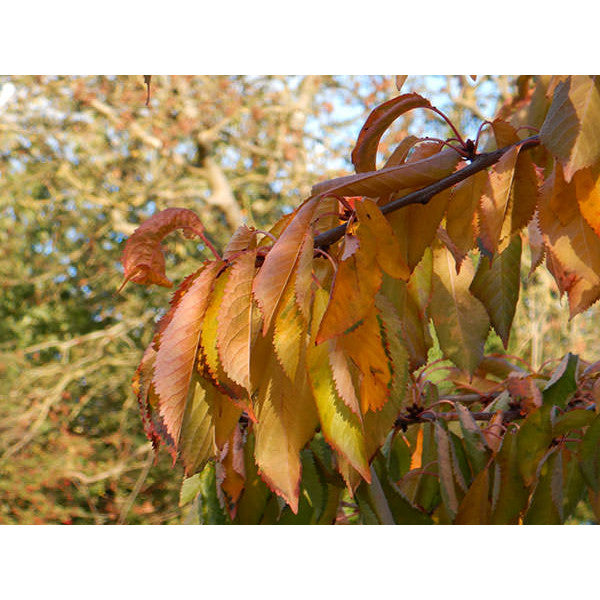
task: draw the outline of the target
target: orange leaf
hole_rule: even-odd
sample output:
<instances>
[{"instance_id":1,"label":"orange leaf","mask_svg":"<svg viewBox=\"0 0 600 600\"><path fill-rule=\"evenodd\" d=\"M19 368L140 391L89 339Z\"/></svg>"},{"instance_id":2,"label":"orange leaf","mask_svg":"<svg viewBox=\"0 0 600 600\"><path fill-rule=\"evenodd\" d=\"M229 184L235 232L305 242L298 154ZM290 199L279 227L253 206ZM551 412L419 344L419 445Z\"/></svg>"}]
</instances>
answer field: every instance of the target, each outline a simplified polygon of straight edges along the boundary
<instances>
[{"instance_id":1,"label":"orange leaf","mask_svg":"<svg viewBox=\"0 0 600 600\"><path fill-rule=\"evenodd\" d=\"M377 147L382 136L395 119L403 114L415 108L432 106L429 101L416 93L409 93L394 98L380 105L373 110L365 122L359 134L356 145L352 153L352 161L357 173L375 170Z\"/></svg>"},{"instance_id":2,"label":"orange leaf","mask_svg":"<svg viewBox=\"0 0 600 600\"><path fill-rule=\"evenodd\" d=\"M600 236L600 177L594 177L590 169L583 169L574 174L577 199L581 213L587 222L598 236Z\"/></svg>"},{"instance_id":3,"label":"orange leaf","mask_svg":"<svg viewBox=\"0 0 600 600\"><path fill-rule=\"evenodd\" d=\"M499 161L490 170L486 188L480 201L479 212L479 243L481 250L491 257L497 252L501 236L503 224L508 210L519 147L513 147L505 153Z\"/></svg>"},{"instance_id":4,"label":"orange leaf","mask_svg":"<svg viewBox=\"0 0 600 600\"><path fill-rule=\"evenodd\" d=\"M220 261L213 261L206 265L174 308L171 320L162 332L155 362L153 384L160 399L159 412L174 443L178 442L189 385L193 370L204 315L216 276L224 264Z\"/></svg>"},{"instance_id":5,"label":"orange leaf","mask_svg":"<svg viewBox=\"0 0 600 600\"><path fill-rule=\"evenodd\" d=\"M179 208L170 208L155 214L138 227L127 241L122 256L125 280L121 287L129 280L144 285L156 284L166 287L171 287L172 283L165 275L165 260L161 244L163 238L176 229L183 229L185 234L189 236L197 235L203 232L203 227L199 218L195 213L187 209Z\"/></svg>"},{"instance_id":6,"label":"orange leaf","mask_svg":"<svg viewBox=\"0 0 600 600\"><path fill-rule=\"evenodd\" d=\"M385 351L380 325L377 316L375 307L365 316L363 323L351 332L338 338L340 344L344 349L346 354L358 368L360 372L360 403L363 414L370 410L376 411L381 409L388 400L390 391L389 387L392 374L391 366Z\"/></svg>"},{"instance_id":7,"label":"orange leaf","mask_svg":"<svg viewBox=\"0 0 600 600\"><path fill-rule=\"evenodd\" d=\"M238 424L234 429L221 454L220 460L217 464L217 478L219 482L226 499L226 507L231 518L234 519L237 511L237 503L244 488L245 478L244 449L244 442L242 432Z\"/></svg>"},{"instance_id":8,"label":"orange leaf","mask_svg":"<svg viewBox=\"0 0 600 600\"><path fill-rule=\"evenodd\" d=\"M336 390L340 397L352 412L360 418L362 417L359 400L357 396L354 380L357 374L353 377L353 373L340 338L331 339L328 343L328 354L329 362Z\"/></svg>"},{"instance_id":9,"label":"orange leaf","mask_svg":"<svg viewBox=\"0 0 600 600\"><path fill-rule=\"evenodd\" d=\"M312 284L314 247L312 234L307 231L301 245L296 271L294 286L295 298L299 311L306 323L310 321L310 308L312 297Z\"/></svg>"},{"instance_id":10,"label":"orange leaf","mask_svg":"<svg viewBox=\"0 0 600 600\"><path fill-rule=\"evenodd\" d=\"M368 237L372 238L367 245L375 248L377 261L382 270L392 277L407 280L411 274L404 260L401 246L389 222L378 207L376 203L364 197L360 202L355 204L356 215L358 219L361 239Z\"/></svg>"},{"instance_id":11,"label":"orange leaf","mask_svg":"<svg viewBox=\"0 0 600 600\"><path fill-rule=\"evenodd\" d=\"M230 275L225 288L217 317L217 346L220 360L226 373L233 380L251 393L250 384L251 321L252 313L252 284L255 272L256 250L242 253L233 263Z\"/></svg>"},{"instance_id":12,"label":"orange leaf","mask_svg":"<svg viewBox=\"0 0 600 600\"><path fill-rule=\"evenodd\" d=\"M263 328L263 335L267 332L276 309L287 284L293 273L301 248L301 244L313 218L313 214L318 203L319 198L311 198L298 208L293 217L267 255L264 262L253 283L253 292L264 317Z\"/></svg>"},{"instance_id":13,"label":"orange leaf","mask_svg":"<svg viewBox=\"0 0 600 600\"><path fill-rule=\"evenodd\" d=\"M376 263L375 257L376 249L373 245L373 239L369 236L362 236L359 225L356 237L348 232L345 237L345 246L352 246L349 255L339 263L329 303L318 332L317 339L317 344L348 331L357 326L373 307L375 300L375 296L381 284L381 272ZM359 244L358 249L354 243L358 240Z\"/></svg>"},{"instance_id":14,"label":"orange leaf","mask_svg":"<svg viewBox=\"0 0 600 600\"><path fill-rule=\"evenodd\" d=\"M230 260L235 258L237 254L246 250L252 249L256 247L256 239L257 231L253 228L246 225L241 225L234 233L223 252L223 260Z\"/></svg>"}]
</instances>

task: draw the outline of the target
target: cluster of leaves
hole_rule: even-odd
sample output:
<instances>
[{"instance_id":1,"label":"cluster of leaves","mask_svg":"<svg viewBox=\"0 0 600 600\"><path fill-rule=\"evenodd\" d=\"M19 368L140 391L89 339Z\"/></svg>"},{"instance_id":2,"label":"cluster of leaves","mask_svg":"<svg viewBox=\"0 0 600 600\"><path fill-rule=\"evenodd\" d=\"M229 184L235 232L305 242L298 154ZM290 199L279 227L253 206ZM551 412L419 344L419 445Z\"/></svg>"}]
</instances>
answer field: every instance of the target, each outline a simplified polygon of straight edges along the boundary
<instances>
[{"instance_id":1,"label":"cluster of leaves","mask_svg":"<svg viewBox=\"0 0 600 600\"><path fill-rule=\"evenodd\" d=\"M333 522L344 486L356 499L364 522L559 523L571 515L587 488L593 508L598 506L600 433L594 393L598 364L587 365L570 353L548 374L526 371L504 358L485 356L484 347L492 329L506 348L519 294L523 237L529 242L534 269L545 259L561 293L567 293L571 317L585 310L600 297L600 81L594 77L553 77L546 85L524 86L521 94L492 122L483 123L474 142L457 136L444 142L411 136L401 141L381 169L375 168L380 139L395 119L417 107L440 112L418 93L403 94L375 108L363 126L351 157L357 173L315 185L309 198L265 232L242 224L221 254L200 266L176 291L137 370L134 382L146 432L156 447L162 441L200 487L214 489L213 501L202 509L239 522ZM167 286L161 242L168 233L181 228L188 236L204 235L199 218L190 210L171 208L154 215L128 239L123 256L126 281ZM434 345L450 363L449 376L434 385L427 358ZM524 104L531 122L543 121L539 134L522 139ZM485 125L497 150L483 154L476 152ZM470 393L468 409L462 400L465 392ZM453 394L440 396L445 385Z\"/></svg>"}]
</instances>

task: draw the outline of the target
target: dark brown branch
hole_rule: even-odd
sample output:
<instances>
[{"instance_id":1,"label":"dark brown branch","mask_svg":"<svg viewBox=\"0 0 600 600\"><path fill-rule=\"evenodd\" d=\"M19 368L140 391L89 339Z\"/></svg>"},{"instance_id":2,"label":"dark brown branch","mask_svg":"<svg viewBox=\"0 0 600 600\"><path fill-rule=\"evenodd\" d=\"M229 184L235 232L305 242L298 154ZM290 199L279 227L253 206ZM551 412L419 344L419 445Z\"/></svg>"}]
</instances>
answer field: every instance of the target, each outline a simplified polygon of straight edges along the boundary
<instances>
[{"instance_id":1,"label":"dark brown branch","mask_svg":"<svg viewBox=\"0 0 600 600\"><path fill-rule=\"evenodd\" d=\"M460 420L457 412L436 412L426 409L418 414L402 414L398 416L394 424L394 428L399 429L405 429L407 426L419 423L433 422L437 420L454 421ZM518 408L502 411L503 423L511 422L527 416ZM498 411L494 412L472 412L471 414L476 421L490 421Z\"/></svg>"},{"instance_id":2,"label":"dark brown branch","mask_svg":"<svg viewBox=\"0 0 600 600\"><path fill-rule=\"evenodd\" d=\"M392 201L381 207L381 213L387 214L412 204L426 204L438 193L497 163L507 151L515 146L519 146L523 149L532 148L540 144L539 135L535 135L508 146L484 154L480 154L468 165L462 169L424 188ZM315 237L314 246L318 248L325 248L343 237L347 225L344 223Z\"/></svg>"}]
</instances>

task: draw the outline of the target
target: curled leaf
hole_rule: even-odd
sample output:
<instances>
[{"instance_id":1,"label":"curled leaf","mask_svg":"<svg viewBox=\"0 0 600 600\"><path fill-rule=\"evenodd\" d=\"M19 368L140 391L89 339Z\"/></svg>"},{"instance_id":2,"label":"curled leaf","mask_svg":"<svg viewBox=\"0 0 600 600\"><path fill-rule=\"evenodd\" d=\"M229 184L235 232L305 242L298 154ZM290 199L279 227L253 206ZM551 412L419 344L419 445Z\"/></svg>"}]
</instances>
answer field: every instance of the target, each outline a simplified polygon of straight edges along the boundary
<instances>
[{"instance_id":1,"label":"curled leaf","mask_svg":"<svg viewBox=\"0 0 600 600\"><path fill-rule=\"evenodd\" d=\"M166 287L172 287L172 282L166 277L165 268L165 259L161 242L168 234L177 229L182 229L187 236L200 235L203 231L203 226L198 216L190 210L181 208L170 208L155 214L138 227L126 243L122 256L122 261L125 279L120 289L129 281L145 285L157 284Z\"/></svg>"}]
</instances>

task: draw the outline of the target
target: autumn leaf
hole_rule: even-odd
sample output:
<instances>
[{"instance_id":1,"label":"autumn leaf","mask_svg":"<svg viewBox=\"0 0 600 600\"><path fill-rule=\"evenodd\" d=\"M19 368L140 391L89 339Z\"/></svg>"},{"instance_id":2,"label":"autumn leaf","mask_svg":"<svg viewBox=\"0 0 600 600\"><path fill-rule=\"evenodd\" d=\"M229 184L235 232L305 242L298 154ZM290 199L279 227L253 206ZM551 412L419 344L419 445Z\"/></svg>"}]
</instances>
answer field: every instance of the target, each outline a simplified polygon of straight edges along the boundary
<instances>
[{"instance_id":1,"label":"autumn leaf","mask_svg":"<svg viewBox=\"0 0 600 600\"><path fill-rule=\"evenodd\" d=\"M319 198L311 198L301 206L268 253L263 264L254 280L253 287L253 292L263 315L263 335L267 332L276 309L288 282L292 276L301 248L301 244L308 229Z\"/></svg>"},{"instance_id":2,"label":"autumn leaf","mask_svg":"<svg viewBox=\"0 0 600 600\"><path fill-rule=\"evenodd\" d=\"M490 170L489 176L486 187L480 201L479 212L479 234L478 241L480 248L486 255L491 257L496 253L501 237L503 225L508 211L519 148L513 147L505 153L502 157Z\"/></svg>"},{"instance_id":3,"label":"autumn leaf","mask_svg":"<svg viewBox=\"0 0 600 600\"><path fill-rule=\"evenodd\" d=\"M557 281L560 290L568 294L571 318L590 307L600 296L600 239L586 221L579 210L576 192L576 181L567 184L562 177L561 165L556 165L553 173L542 187L538 208L539 214L539 226L544 238L548 266Z\"/></svg>"},{"instance_id":4,"label":"autumn leaf","mask_svg":"<svg viewBox=\"0 0 600 600\"><path fill-rule=\"evenodd\" d=\"M455 151L447 149L422 160L404 163L399 165L337 178L317 184L312 189L312 194L324 197L331 194L345 196L363 196L375 198L393 193L404 188L415 188L424 187L445 177L454 171L459 161L459 156Z\"/></svg>"},{"instance_id":5,"label":"autumn leaf","mask_svg":"<svg viewBox=\"0 0 600 600\"><path fill-rule=\"evenodd\" d=\"M251 393L250 382L250 357L252 338L251 332L252 316L252 283L254 278L256 251L250 251L242 254L233 262L217 315L217 348L223 368L229 377Z\"/></svg>"},{"instance_id":6,"label":"autumn leaf","mask_svg":"<svg viewBox=\"0 0 600 600\"><path fill-rule=\"evenodd\" d=\"M591 169L583 169L574 174L574 178L576 189L576 195L581 213L587 222L597 235L600 236L600 176L596 173L593 174Z\"/></svg>"},{"instance_id":7,"label":"autumn leaf","mask_svg":"<svg viewBox=\"0 0 600 600\"><path fill-rule=\"evenodd\" d=\"M577 171L592 165L600 159L600 77L594 76L574 75L560 82L555 89L553 100L540 132L541 141L563 165L565 180L569 182Z\"/></svg>"},{"instance_id":8,"label":"autumn leaf","mask_svg":"<svg viewBox=\"0 0 600 600\"><path fill-rule=\"evenodd\" d=\"M304 364L297 370L295 380L291 381L277 361L275 355L272 351L256 399L256 413L258 421L254 426L256 439L255 456L260 475L272 490L284 498L295 514L298 510L301 472L300 451L313 435L318 423L318 418L314 400L306 375ZM304 351L299 358L304 361Z\"/></svg>"},{"instance_id":9,"label":"autumn leaf","mask_svg":"<svg viewBox=\"0 0 600 600\"><path fill-rule=\"evenodd\" d=\"M188 237L202 234L204 228L198 216L190 210L181 208L169 208L155 214L138 227L127 241L122 256L122 261L125 278L121 288L129 281L145 285L157 284L166 287L172 287L172 282L166 277L165 268L165 259L161 243L165 236L177 229L182 229Z\"/></svg>"},{"instance_id":10,"label":"autumn leaf","mask_svg":"<svg viewBox=\"0 0 600 600\"><path fill-rule=\"evenodd\" d=\"M429 101L416 93L409 93L394 98L380 105L372 111L361 129L355 147L352 152L352 161L357 173L375 170L377 149L381 137L389 127L398 117L415 108L432 106Z\"/></svg>"},{"instance_id":11,"label":"autumn leaf","mask_svg":"<svg viewBox=\"0 0 600 600\"><path fill-rule=\"evenodd\" d=\"M253 250L256 246L256 241L257 231L253 228L246 225L242 225L235 231L223 252L223 260L233 260L238 254L247 250Z\"/></svg>"},{"instance_id":12,"label":"autumn leaf","mask_svg":"<svg viewBox=\"0 0 600 600\"><path fill-rule=\"evenodd\" d=\"M169 434L176 444L179 438L188 390L193 370L204 315L215 279L219 270L224 266L221 261L212 261L203 269L176 306L169 323L163 331L155 362L153 384L160 399L159 411L165 422Z\"/></svg>"},{"instance_id":13,"label":"autumn leaf","mask_svg":"<svg viewBox=\"0 0 600 600\"><path fill-rule=\"evenodd\" d=\"M433 292L429 308L442 351L456 365L472 374L483 357L483 346L489 330L489 319L483 304L468 291L473 277L473 267L470 260L465 260L459 274L455 270L453 257L446 248L437 248L434 252Z\"/></svg>"}]
</instances>

